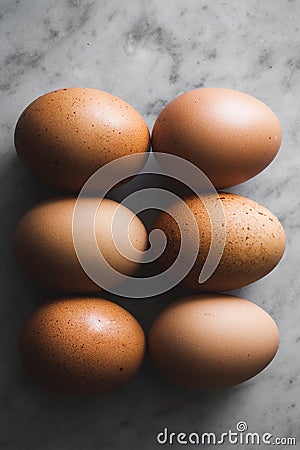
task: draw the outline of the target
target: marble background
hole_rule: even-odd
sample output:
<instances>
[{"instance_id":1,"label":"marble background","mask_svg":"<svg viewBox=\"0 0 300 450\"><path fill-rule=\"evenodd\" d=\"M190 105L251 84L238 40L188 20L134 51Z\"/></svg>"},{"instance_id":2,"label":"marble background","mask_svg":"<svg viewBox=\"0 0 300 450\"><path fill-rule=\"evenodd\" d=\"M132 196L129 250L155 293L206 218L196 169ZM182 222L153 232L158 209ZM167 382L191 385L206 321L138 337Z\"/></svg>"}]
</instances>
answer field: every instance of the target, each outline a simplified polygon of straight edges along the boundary
<instances>
[{"instance_id":1,"label":"marble background","mask_svg":"<svg viewBox=\"0 0 300 450\"><path fill-rule=\"evenodd\" d=\"M269 432L276 436L295 436L300 447L299 418L300 377L299 372L300 335L299 322L299 271L300 251L299 210L300 70L299 2L294 0L266 1L217 0L213 1L145 0L0 0L0 89L1 93L0 114L1 238L0 242L1 310L0 320L1 372L0 448L10 450L77 450L136 449L151 450L158 447L155 437L166 426L172 431L197 432L235 430L236 421L246 420L250 431ZM141 372L133 382L120 390L92 399L65 398L48 392L34 385L24 372L17 354L17 338L22 322L44 294L20 272L11 254L10 244L13 227L26 209L49 192L36 183L17 159L13 146L13 129L20 112L35 98L47 91L68 86L89 86L109 91L132 103L144 117L151 129L156 116L167 102L180 93L200 86L231 87L252 94L264 101L276 112L282 124L284 138L279 156L263 173L231 191L248 196L269 208L281 219L287 234L287 251L280 265L268 276L237 293L264 307L277 322L281 333L280 351L268 369L252 380L240 386L213 394L190 393L168 385L158 377L148 357ZM120 301L140 319L146 330L161 307L170 300L168 298ZM247 448L223 444L222 448Z\"/></svg>"}]
</instances>

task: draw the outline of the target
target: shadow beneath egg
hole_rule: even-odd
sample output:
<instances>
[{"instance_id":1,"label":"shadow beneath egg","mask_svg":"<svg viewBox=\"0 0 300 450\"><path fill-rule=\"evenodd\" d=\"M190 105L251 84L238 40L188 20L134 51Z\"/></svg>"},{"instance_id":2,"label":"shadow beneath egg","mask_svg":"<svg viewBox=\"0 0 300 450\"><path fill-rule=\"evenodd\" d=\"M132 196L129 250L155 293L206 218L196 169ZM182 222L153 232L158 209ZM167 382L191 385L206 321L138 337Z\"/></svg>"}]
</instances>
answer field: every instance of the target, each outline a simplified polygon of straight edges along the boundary
<instances>
[{"instance_id":1,"label":"shadow beneath egg","mask_svg":"<svg viewBox=\"0 0 300 450\"><path fill-rule=\"evenodd\" d=\"M66 442L74 445L73 449L94 448L131 448L135 449L148 448L156 448L156 437L166 426L170 432L190 432L195 431L199 433L218 430L211 430L211 425L214 421L216 414L220 414L227 409L229 403L238 404L241 397L251 390L251 383L220 391L212 392L190 392L170 385L159 377L154 371L148 356L142 369L135 379L120 389L91 398L84 398L66 397L50 393L32 384L27 383L22 386L27 389L25 395L21 393L24 400L30 401L30 417L35 419L35 423L28 423L29 432L37 433L48 446L59 450L66 448ZM149 447L142 446L146 442L151 443ZM32 445L32 449L37 450L38 446Z\"/></svg>"}]
</instances>

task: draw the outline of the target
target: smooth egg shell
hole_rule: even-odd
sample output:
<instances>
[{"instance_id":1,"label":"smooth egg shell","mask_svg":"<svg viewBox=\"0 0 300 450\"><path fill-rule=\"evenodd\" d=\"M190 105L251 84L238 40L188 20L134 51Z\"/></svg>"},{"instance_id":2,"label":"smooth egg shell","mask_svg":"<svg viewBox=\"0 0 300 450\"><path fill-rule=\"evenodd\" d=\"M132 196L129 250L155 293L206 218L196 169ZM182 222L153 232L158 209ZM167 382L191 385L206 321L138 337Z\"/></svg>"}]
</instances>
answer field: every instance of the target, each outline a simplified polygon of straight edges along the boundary
<instances>
[{"instance_id":1,"label":"smooth egg shell","mask_svg":"<svg viewBox=\"0 0 300 450\"><path fill-rule=\"evenodd\" d=\"M202 88L187 92L177 97L166 106L159 115L155 123L152 134L152 144L154 152L163 152L172 154L189 160L205 173L216 188L224 188L244 182L261 172L274 158L281 144L281 127L278 119L272 110L261 101L247 94L230 89L218 88Z\"/></svg>"},{"instance_id":2,"label":"smooth egg shell","mask_svg":"<svg viewBox=\"0 0 300 450\"><path fill-rule=\"evenodd\" d=\"M137 321L130 313L120 306L112 302L97 298L66 298L54 300L42 305L33 312L26 322L20 334L20 352L22 360L27 370L36 381L45 387L63 394L78 395L87 395L97 394L117 387L125 383L137 373L143 361L145 350L145 338L143 330Z\"/></svg>"},{"instance_id":3,"label":"smooth egg shell","mask_svg":"<svg viewBox=\"0 0 300 450\"><path fill-rule=\"evenodd\" d=\"M49 289L66 292L96 292L102 288L92 281L80 265L75 249L72 231L74 209L76 204L76 197L58 197L41 202L29 210L18 223L13 238L13 248L16 258L24 270L41 285ZM139 268L139 260L132 262L136 250L140 252L138 257L142 258L142 252L147 249L148 241L147 232L142 222L130 210L116 202L108 199L103 199L95 217L95 229L96 241L105 259L113 269L125 275L130 276ZM79 237L85 253L91 264L99 264L100 282L104 280L101 276L101 265L98 261L98 246L92 247L88 239L86 219L99 203L99 199L93 198L80 199L82 207L79 218ZM111 226L117 216L118 220L118 236L121 241L125 250L121 254L115 244L115 234ZM115 280L113 274L109 280L105 277L106 282L114 286ZM118 216L115 215L118 210Z\"/></svg>"},{"instance_id":4,"label":"smooth egg shell","mask_svg":"<svg viewBox=\"0 0 300 450\"><path fill-rule=\"evenodd\" d=\"M228 387L245 381L256 375L268 365L275 355L279 344L279 333L276 325L272 318L262 309L256 305L244 299L223 294L208 294L188 297L176 301L163 310L153 323L149 335L149 346L152 358L159 372L169 381L186 388L203 390Z\"/></svg>"}]
</instances>

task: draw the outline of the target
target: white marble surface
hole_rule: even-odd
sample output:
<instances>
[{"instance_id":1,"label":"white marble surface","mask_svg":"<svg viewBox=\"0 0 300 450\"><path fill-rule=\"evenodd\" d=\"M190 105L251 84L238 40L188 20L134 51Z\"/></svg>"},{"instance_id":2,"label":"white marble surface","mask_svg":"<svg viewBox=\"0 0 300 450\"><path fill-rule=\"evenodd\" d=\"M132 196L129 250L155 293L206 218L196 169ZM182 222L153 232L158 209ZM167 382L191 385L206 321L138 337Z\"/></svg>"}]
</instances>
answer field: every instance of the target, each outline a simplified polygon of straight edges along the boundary
<instances>
[{"instance_id":1,"label":"white marble surface","mask_svg":"<svg viewBox=\"0 0 300 450\"><path fill-rule=\"evenodd\" d=\"M114 0L0 0L1 59L0 71L1 223L0 259L1 275L1 419L0 448L10 450L77 450L136 449L151 450L159 447L155 442L156 434L166 426L173 431L213 431L217 433L234 428L237 420L246 420L251 431L272 433L276 436L296 436L300 447L300 385L299 366L300 332L299 322L300 302L299 270L300 252L299 211L300 162L299 151L300 129L299 99L300 91L300 56L299 1L240 1L166 0L162 1ZM53 395L34 385L24 372L17 354L18 329L43 294L23 275L14 262L10 248L11 233L17 221L27 208L48 192L37 184L17 159L13 146L13 128L22 109L36 97L52 89L77 85L94 87L109 91L125 99L136 107L151 127L161 108L178 93L200 86L218 86L235 88L254 95L267 103L278 115L282 123L284 140L278 157L262 174L233 190L257 200L277 214L286 229L288 241L286 254L277 269L264 279L240 291L241 295L263 306L277 321L281 334L280 351L268 369L254 379L238 387L213 394L198 394L182 391L166 384L157 376L148 359L136 380L122 389L94 399L71 399ZM120 301L139 318L146 329L167 299ZM255 448L250 446L223 444L221 448Z\"/></svg>"}]
</instances>

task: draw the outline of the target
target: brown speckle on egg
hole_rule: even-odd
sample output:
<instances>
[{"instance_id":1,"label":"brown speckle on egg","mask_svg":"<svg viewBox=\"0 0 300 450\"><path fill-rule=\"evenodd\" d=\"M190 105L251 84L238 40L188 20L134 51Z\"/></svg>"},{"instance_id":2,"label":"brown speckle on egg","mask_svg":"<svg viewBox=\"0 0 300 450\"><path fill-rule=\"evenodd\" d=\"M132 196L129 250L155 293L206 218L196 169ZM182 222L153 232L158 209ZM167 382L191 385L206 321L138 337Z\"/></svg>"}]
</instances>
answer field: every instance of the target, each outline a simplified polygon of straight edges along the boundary
<instances>
[{"instance_id":1,"label":"brown speckle on egg","mask_svg":"<svg viewBox=\"0 0 300 450\"><path fill-rule=\"evenodd\" d=\"M150 140L149 131L144 120L137 111L123 100L108 93L96 89L86 88L70 88L50 92L40 97L30 104L21 115L15 128L15 144L18 155L28 168L43 182L55 188L78 192L86 181L95 171L114 160L132 153L138 153L145 154L145 158L138 161L130 161L131 167L137 174L146 160ZM59 170L53 171L53 158L59 162ZM130 144L131 151L127 151L127 144ZM107 187L98 185L100 190ZM120 176L122 176L122 166L120 166ZM105 152L103 147L108 148Z\"/></svg>"},{"instance_id":2,"label":"brown speckle on egg","mask_svg":"<svg viewBox=\"0 0 300 450\"><path fill-rule=\"evenodd\" d=\"M37 382L46 387L60 393L72 395L92 395L115 388L125 383L137 373L143 361L145 350L145 338L143 330L137 321L130 313L120 306L112 302L98 298L86 297L88 298L72 298L58 299L42 305L34 311L25 324L20 335L20 354L26 369Z\"/></svg>"},{"instance_id":3,"label":"brown speckle on egg","mask_svg":"<svg viewBox=\"0 0 300 450\"><path fill-rule=\"evenodd\" d=\"M226 222L226 238L224 250L220 261L215 271L209 279L199 285L198 278L208 254L211 242L211 222L214 218L209 216L204 204L198 196L191 196L184 199L185 204L189 207L195 218L200 235L200 242L197 259L191 271L181 284L198 291L225 291L240 288L258 280L273 270L280 260L285 250L285 234L282 226L277 218L268 210L252 200L238 195L222 192L219 197L222 204ZM165 270L173 263L179 252L181 239L179 227L171 216L182 217L185 213L183 202L179 201L173 204L164 212L159 215L153 227L161 230L165 233L167 240L167 246L159 261ZM189 249L194 246L195 238L190 231L185 234ZM188 258L188 253L182 256Z\"/></svg>"}]
</instances>

